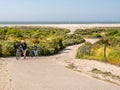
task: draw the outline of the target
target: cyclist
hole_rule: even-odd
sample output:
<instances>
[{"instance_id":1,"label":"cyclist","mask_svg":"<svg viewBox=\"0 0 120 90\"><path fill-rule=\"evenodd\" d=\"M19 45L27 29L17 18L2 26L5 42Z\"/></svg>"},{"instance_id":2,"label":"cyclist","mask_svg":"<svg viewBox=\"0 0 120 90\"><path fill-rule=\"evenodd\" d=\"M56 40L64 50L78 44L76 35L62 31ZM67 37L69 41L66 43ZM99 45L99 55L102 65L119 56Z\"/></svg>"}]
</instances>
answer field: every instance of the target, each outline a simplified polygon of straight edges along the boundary
<instances>
[{"instance_id":1,"label":"cyclist","mask_svg":"<svg viewBox=\"0 0 120 90\"><path fill-rule=\"evenodd\" d=\"M38 48L34 43L33 45L33 51L35 56L38 56Z\"/></svg>"},{"instance_id":2,"label":"cyclist","mask_svg":"<svg viewBox=\"0 0 120 90\"><path fill-rule=\"evenodd\" d=\"M24 59L26 59L26 57L27 45L25 41L23 40L21 40L22 51L23 53Z\"/></svg>"}]
</instances>

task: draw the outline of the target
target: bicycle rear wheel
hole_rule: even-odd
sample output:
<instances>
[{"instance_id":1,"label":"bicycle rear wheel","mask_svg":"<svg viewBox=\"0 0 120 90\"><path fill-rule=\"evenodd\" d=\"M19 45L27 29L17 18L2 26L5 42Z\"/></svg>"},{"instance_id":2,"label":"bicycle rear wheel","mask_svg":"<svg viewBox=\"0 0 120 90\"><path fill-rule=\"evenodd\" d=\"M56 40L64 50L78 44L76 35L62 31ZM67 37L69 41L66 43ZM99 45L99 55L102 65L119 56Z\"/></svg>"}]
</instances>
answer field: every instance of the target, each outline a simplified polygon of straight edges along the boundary
<instances>
[{"instance_id":1,"label":"bicycle rear wheel","mask_svg":"<svg viewBox=\"0 0 120 90\"><path fill-rule=\"evenodd\" d=\"M33 50L30 50L29 54L29 58L30 58L34 57L34 53Z\"/></svg>"},{"instance_id":2,"label":"bicycle rear wheel","mask_svg":"<svg viewBox=\"0 0 120 90\"><path fill-rule=\"evenodd\" d=\"M16 60L19 60L21 56L21 52L18 52L17 50L16 55Z\"/></svg>"}]
</instances>

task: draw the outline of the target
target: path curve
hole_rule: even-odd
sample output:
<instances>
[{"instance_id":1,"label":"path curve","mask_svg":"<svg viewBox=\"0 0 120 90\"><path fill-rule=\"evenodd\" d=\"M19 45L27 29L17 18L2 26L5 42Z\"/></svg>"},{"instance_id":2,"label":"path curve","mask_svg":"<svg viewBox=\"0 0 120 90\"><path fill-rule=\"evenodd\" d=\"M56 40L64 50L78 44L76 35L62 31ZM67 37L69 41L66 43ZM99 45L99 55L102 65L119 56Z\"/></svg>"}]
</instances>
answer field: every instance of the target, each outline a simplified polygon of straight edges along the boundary
<instances>
[{"instance_id":1,"label":"path curve","mask_svg":"<svg viewBox=\"0 0 120 90\"><path fill-rule=\"evenodd\" d=\"M120 87L113 84L108 83L95 79L92 78L88 76L81 73L76 72L68 69L62 66L61 63L59 66L58 62L62 60L70 60L74 59L77 50L80 45L74 45L76 46L72 46L68 47L64 50L60 52L60 54L52 56L46 57L41 57L29 59L26 60L22 59L17 61L14 57L12 58L3 59L7 61L8 65L7 64L8 68L9 74L11 77L12 82L11 82L12 87L14 87L13 90L120 90Z\"/></svg>"}]
</instances>

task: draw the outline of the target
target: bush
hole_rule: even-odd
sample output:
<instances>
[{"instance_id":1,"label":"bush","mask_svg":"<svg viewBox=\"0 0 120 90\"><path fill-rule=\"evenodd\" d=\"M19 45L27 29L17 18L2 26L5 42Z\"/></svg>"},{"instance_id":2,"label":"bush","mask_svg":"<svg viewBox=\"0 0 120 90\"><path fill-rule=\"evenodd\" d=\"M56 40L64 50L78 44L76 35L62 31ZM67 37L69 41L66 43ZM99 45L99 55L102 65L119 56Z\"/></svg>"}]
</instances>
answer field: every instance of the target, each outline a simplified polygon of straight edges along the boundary
<instances>
[{"instance_id":1,"label":"bush","mask_svg":"<svg viewBox=\"0 0 120 90\"><path fill-rule=\"evenodd\" d=\"M108 34L108 35L113 36L119 33L118 30L111 30L113 31L109 31Z\"/></svg>"},{"instance_id":2,"label":"bush","mask_svg":"<svg viewBox=\"0 0 120 90\"><path fill-rule=\"evenodd\" d=\"M101 38L101 35L104 33L108 35L109 36L115 36L120 37L119 34L120 36L120 28L92 28L90 29L78 29L75 31L75 35L76 34L80 35L86 38Z\"/></svg>"},{"instance_id":3,"label":"bush","mask_svg":"<svg viewBox=\"0 0 120 90\"><path fill-rule=\"evenodd\" d=\"M101 34L95 33L97 34L93 34L92 37L93 38L101 38L102 37Z\"/></svg>"},{"instance_id":4,"label":"bush","mask_svg":"<svg viewBox=\"0 0 120 90\"><path fill-rule=\"evenodd\" d=\"M2 56L2 45L0 43L0 56Z\"/></svg>"},{"instance_id":5,"label":"bush","mask_svg":"<svg viewBox=\"0 0 120 90\"><path fill-rule=\"evenodd\" d=\"M77 53L77 57L80 58L85 58L86 56L90 56L92 54L91 47L92 49L92 44L88 42L85 43L85 44L80 47L79 48Z\"/></svg>"},{"instance_id":6,"label":"bush","mask_svg":"<svg viewBox=\"0 0 120 90\"><path fill-rule=\"evenodd\" d=\"M39 44L41 42L37 39L33 39L32 42L34 44Z\"/></svg>"},{"instance_id":7,"label":"bush","mask_svg":"<svg viewBox=\"0 0 120 90\"><path fill-rule=\"evenodd\" d=\"M3 43L2 41L2 51L1 52L2 56L14 56L15 55L15 51L14 47L13 42L8 41L4 41Z\"/></svg>"},{"instance_id":8,"label":"bush","mask_svg":"<svg viewBox=\"0 0 120 90\"><path fill-rule=\"evenodd\" d=\"M82 43L85 41L80 35L72 34L67 34L69 35L65 35L63 42L63 44L65 47L68 46Z\"/></svg>"},{"instance_id":9,"label":"bush","mask_svg":"<svg viewBox=\"0 0 120 90\"><path fill-rule=\"evenodd\" d=\"M114 46L114 50L113 48L108 55L107 59L108 57L108 62L112 63L113 64L120 65L120 47L115 48Z\"/></svg>"},{"instance_id":10,"label":"bush","mask_svg":"<svg viewBox=\"0 0 120 90\"><path fill-rule=\"evenodd\" d=\"M42 43L38 45L38 51L39 49L38 54L38 55L42 56L40 55L45 56L46 56L50 55L55 54L55 48L49 47L51 46L47 43Z\"/></svg>"},{"instance_id":11,"label":"bush","mask_svg":"<svg viewBox=\"0 0 120 90\"><path fill-rule=\"evenodd\" d=\"M84 59L92 59L92 60L104 61L104 51L103 51L104 49L103 49L104 47L103 47L103 44L99 42L96 43L92 45L88 43L88 44L86 44L80 47L78 50L77 55L78 58L84 58ZM112 44L107 45L107 49L106 49L106 60L108 63L115 64L115 65L120 65L120 46L117 44L116 43L118 43L117 41L116 43L113 41L112 40L114 40L114 39L109 39L111 42L113 42ZM115 44L113 44L114 42ZM115 40L117 40L115 39Z\"/></svg>"},{"instance_id":12,"label":"bush","mask_svg":"<svg viewBox=\"0 0 120 90\"><path fill-rule=\"evenodd\" d=\"M62 37L66 34L70 32L70 30L66 29L57 28L45 27L14 27L10 28L6 27L6 28L4 27L2 28L0 28L0 39L2 40L0 45L0 55L5 56L11 56L15 55L16 50L15 52L13 45L13 42L17 40L18 41L22 40L20 39L25 39L26 43L27 41L28 47L28 53L31 46L31 45L36 44L38 45L41 51L40 53L42 53L39 55L49 55L57 53L59 50L63 49L63 45L61 35ZM48 37L52 37L52 40L50 41L47 40Z\"/></svg>"}]
</instances>

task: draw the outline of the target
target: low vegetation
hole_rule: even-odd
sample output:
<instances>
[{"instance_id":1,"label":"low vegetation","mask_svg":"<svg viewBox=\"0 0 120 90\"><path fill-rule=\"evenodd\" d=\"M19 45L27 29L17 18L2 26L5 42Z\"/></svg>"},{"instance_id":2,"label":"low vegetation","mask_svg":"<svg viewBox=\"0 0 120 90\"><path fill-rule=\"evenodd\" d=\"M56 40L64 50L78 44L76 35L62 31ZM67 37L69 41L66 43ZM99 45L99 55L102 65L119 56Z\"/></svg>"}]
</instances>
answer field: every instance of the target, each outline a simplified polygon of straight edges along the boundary
<instances>
[{"instance_id":1,"label":"low vegetation","mask_svg":"<svg viewBox=\"0 0 120 90\"><path fill-rule=\"evenodd\" d=\"M102 61L117 65L120 65L120 34L119 36L120 32L120 28L105 28L105 31L102 31L100 28L100 32L98 28L97 30L99 31L96 31L101 33L99 33L101 36L100 41L99 41L92 45L91 43L86 43L78 49L77 56L78 58L82 58L96 60ZM89 32L88 34L90 34ZM94 32L94 29L93 30Z\"/></svg>"},{"instance_id":2,"label":"low vegetation","mask_svg":"<svg viewBox=\"0 0 120 90\"><path fill-rule=\"evenodd\" d=\"M76 67L74 63L70 63L70 65L69 63L67 67L66 65L66 68L74 70L75 68L76 70Z\"/></svg>"},{"instance_id":3,"label":"low vegetation","mask_svg":"<svg viewBox=\"0 0 120 90\"><path fill-rule=\"evenodd\" d=\"M94 73L92 74L97 74L92 76L98 79L101 79L105 81L119 85L120 85L119 80L120 82L120 76L112 74L113 73L109 72L105 71L107 72L99 70L97 68L93 68L90 72ZM101 78L102 75L103 78ZM112 79L112 80L111 81L111 79ZM118 82L117 83L117 81L118 81Z\"/></svg>"},{"instance_id":4,"label":"low vegetation","mask_svg":"<svg viewBox=\"0 0 120 90\"><path fill-rule=\"evenodd\" d=\"M118 27L114 28L110 27L111 28L105 27L107 28L102 28L98 27L100 28L96 28L82 29L77 29L75 32L75 34L81 35L85 38L101 38L104 33L105 33L109 36L119 37L120 35L120 28Z\"/></svg>"},{"instance_id":5,"label":"low vegetation","mask_svg":"<svg viewBox=\"0 0 120 90\"><path fill-rule=\"evenodd\" d=\"M70 34L66 34L64 37L63 45L66 46L68 46L78 44L85 41L81 36L82 35Z\"/></svg>"},{"instance_id":6,"label":"low vegetation","mask_svg":"<svg viewBox=\"0 0 120 90\"><path fill-rule=\"evenodd\" d=\"M59 52L61 50L67 46L75 44L78 44L84 42L84 39L79 35L80 36L73 34L71 35L67 34L71 31L67 29L56 28L46 27L10 27L12 28L8 27L1 27L0 30L0 56L15 56L15 52L16 52L14 48L15 41L16 42L20 42L22 39L26 41L28 45L27 55L32 45L35 44L38 46L39 54L40 55L44 56L49 55L55 54Z\"/></svg>"}]
</instances>

